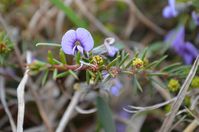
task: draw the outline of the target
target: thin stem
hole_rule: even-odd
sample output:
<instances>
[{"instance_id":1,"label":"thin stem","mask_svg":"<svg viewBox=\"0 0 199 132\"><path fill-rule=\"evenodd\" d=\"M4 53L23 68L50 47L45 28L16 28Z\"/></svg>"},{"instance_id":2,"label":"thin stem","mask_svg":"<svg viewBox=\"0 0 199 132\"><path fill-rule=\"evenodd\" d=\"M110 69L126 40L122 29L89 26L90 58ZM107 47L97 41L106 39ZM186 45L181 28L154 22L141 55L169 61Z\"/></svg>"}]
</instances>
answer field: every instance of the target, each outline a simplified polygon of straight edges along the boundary
<instances>
[{"instance_id":1,"label":"thin stem","mask_svg":"<svg viewBox=\"0 0 199 132\"><path fill-rule=\"evenodd\" d=\"M82 92L83 91L77 90L79 91L76 91L70 103L63 116L56 130L56 132L63 132L64 130L64 129L68 123L69 120L72 114L75 109L76 105L77 106L80 96Z\"/></svg>"},{"instance_id":2,"label":"thin stem","mask_svg":"<svg viewBox=\"0 0 199 132\"><path fill-rule=\"evenodd\" d=\"M186 79L181 88L179 94L178 92L177 98L176 100L172 106L170 114L167 116L163 123L161 127L160 132L169 132L172 124L179 109L185 97L190 84L192 80L195 75L198 68L199 62L199 56L198 56L195 61L189 73L189 74Z\"/></svg>"},{"instance_id":3,"label":"thin stem","mask_svg":"<svg viewBox=\"0 0 199 132\"><path fill-rule=\"evenodd\" d=\"M9 109L6 101L5 92L5 86L4 88L5 82L3 81L5 81L3 76L0 75L0 96L3 107L9 119L11 126L13 132L16 132L16 126L11 113Z\"/></svg>"},{"instance_id":4,"label":"thin stem","mask_svg":"<svg viewBox=\"0 0 199 132\"><path fill-rule=\"evenodd\" d=\"M196 129L199 124L197 120L198 119L194 119L185 129L183 132L192 132Z\"/></svg>"}]
</instances>

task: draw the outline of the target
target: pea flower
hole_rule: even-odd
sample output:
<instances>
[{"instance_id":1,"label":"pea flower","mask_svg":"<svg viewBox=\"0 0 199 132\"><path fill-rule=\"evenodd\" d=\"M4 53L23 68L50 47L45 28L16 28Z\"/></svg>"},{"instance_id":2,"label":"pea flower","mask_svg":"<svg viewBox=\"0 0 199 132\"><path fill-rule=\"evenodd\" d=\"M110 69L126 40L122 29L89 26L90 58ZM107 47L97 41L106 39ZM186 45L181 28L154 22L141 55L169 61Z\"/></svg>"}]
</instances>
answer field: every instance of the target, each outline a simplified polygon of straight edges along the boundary
<instances>
[{"instance_id":1,"label":"pea flower","mask_svg":"<svg viewBox=\"0 0 199 132\"><path fill-rule=\"evenodd\" d=\"M164 8L162 14L163 12L163 17L168 18L172 18L177 16L178 14L178 12L175 7L175 2L177 1L173 0L168 0L168 5Z\"/></svg>"},{"instance_id":2,"label":"pea flower","mask_svg":"<svg viewBox=\"0 0 199 132\"><path fill-rule=\"evenodd\" d=\"M115 96L119 96L120 92L121 87L122 89L122 83L118 80L120 79L115 78L111 80L112 84L112 87L110 89L111 94Z\"/></svg>"},{"instance_id":3,"label":"pea flower","mask_svg":"<svg viewBox=\"0 0 199 132\"><path fill-rule=\"evenodd\" d=\"M126 130L127 125L126 127L126 125L120 122L116 122L116 128L117 132L125 132ZM122 119L126 119L126 120L130 118L131 116L132 115L123 110L121 110L118 112L117 113Z\"/></svg>"},{"instance_id":4,"label":"pea flower","mask_svg":"<svg viewBox=\"0 0 199 132\"><path fill-rule=\"evenodd\" d=\"M122 88L122 84L118 78L113 78L109 80L104 84L103 83L103 87L108 90L111 94L115 96L119 96L121 88ZM102 71L102 75L105 81L107 79L110 74L106 71Z\"/></svg>"},{"instance_id":5,"label":"pea flower","mask_svg":"<svg viewBox=\"0 0 199 132\"><path fill-rule=\"evenodd\" d=\"M83 28L77 28L77 30L69 30L63 35L61 43L62 50L67 54L71 55L75 55L78 51L83 54L84 51L88 52L89 51L93 48L94 44L94 41L89 31Z\"/></svg>"},{"instance_id":6,"label":"pea flower","mask_svg":"<svg viewBox=\"0 0 199 132\"><path fill-rule=\"evenodd\" d=\"M185 42L185 30L183 25L181 25L176 29L171 31L167 34L165 38L165 42L171 44L171 48L173 48L177 54L183 58L186 65L187 64L191 64L195 58L196 58L199 53L197 48L190 42Z\"/></svg>"},{"instance_id":7,"label":"pea flower","mask_svg":"<svg viewBox=\"0 0 199 132\"><path fill-rule=\"evenodd\" d=\"M114 38L106 38L104 42L105 47L107 50L109 56L113 57L118 51L119 50L115 47L110 45L112 44L116 41L115 40Z\"/></svg>"},{"instance_id":8,"label":"pea flower","mask_svg":"<svg viewBox=\"0 0 199 132\"><path fill-rule=\"evenodd\" d=\"M193 20L198 27L199 25L199 14L194 11L193 10L192 15Z\"/></svg>"}]
</instances>

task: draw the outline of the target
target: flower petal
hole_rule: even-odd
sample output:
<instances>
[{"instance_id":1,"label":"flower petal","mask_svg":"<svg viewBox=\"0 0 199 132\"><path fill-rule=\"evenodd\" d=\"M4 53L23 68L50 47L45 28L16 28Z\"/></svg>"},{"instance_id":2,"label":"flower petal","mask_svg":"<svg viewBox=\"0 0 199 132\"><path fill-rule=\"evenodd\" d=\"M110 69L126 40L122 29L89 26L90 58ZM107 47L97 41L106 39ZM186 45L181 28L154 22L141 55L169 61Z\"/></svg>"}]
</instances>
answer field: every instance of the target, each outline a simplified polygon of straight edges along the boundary
<instances>
[{"instance_id":1,"label":"flower petal","mask_svg":"<svg viewBox=\"0 0 199 132\"><path fill-rule=\"evenodd\" d=\"M197 14L194 10L192 13L193 22L194 21L196 25L199 25L199 14Z\"/></svg>"},{"instance_id":2,"label":"flower petal","mask_svg":"<svg viewBox=\"0 0 199 132\"><path fill-rule=\"evenodd\" d=\"M78 52L79 50L81 54L83 54L83 50L82 46L79 45L77 46Z\"/></svg>"},{"instance_id":3,"label":"flower petal","mask_svg":"<svg viewBox=\"0 0 199 132\"><path fill-rule=\"evenodd\" d=\"M107 43L104 44L107 50L109 56L113 57L116 53L117 51L118 53L118 49L113 46L111 46Z\"/></svg>"},{"instance_id":4,"label":"flower petal","mask_svg":"<svg viewBox=\"0 0 199 132\"><path fill-rule=\"evenodd\" d=\"M113 85L110 90L111 94L112 94L116 96L118 96L120 92L120 90L122 87L122 85L120 81L118 81L120 80L116 78L112 80Z\"/></svg>"},{"instance_id":5,"label":"flower petal","mask_svg":"<svg viewBox=\"0 0 199 132\"><path fill-rule=\"evenodd\" d=\"M186 42L185 46L186 50L189 54L193 56L193 58L196 58L199 53L198 49L191 43L190 42Z\"/></svg>"},{"instance_id":6,"label":"flower petal","mask_svg":"<svg viewBox=\"0 0 199 132\"><path fill-rule=\"evenodd\" d=\"M177 10L176 12L175 4L175 0L170 0L168 1L169 3L170 4L163 9L163 14L162 14L165 18L169 18L176 17L178 14Z\"/></svg>"},{"instance_id":7,"label":"flower petal","mask_svg":"<svg viewBox=\"0 0 199 132\"><path fill-rule=\"evenodd\" d=\"M185 64L190 65L188 64L192 64L194 58L189 54L184 54L183 57Z\"/></svg>"},{"instance_id":8,"label":"flower petal","mask_svg":"<svg viewBox=\"0 0 199 132\"><path fill-rule=\"evenodd\" d=\"M177 28L176 32L174 40L173 38L172 46L176 48L183 44L184 44L185 32L184 26L182 25L181 25Z\"/></svg>"},{"instance_id":9,"label":"flower petal","mask_svg":"<svg viewBox=\"0 0 199 132\"><path fill-rule=\"evenodd\" d=\"M73 48L74 46L74 42L76 41L76 34L74 30L70 30L68 31L63 35L61 43L62 49L66 54L74 55Z\"/></svg>"},{"instance_id":10,"label":"flower petal","mask_svg":"<svg viewBox=\"0 0 199 132\"><path fill-rule=\"evenodd\" d=\"M83 28L79 28L76 30L76 34L77 38L80 42L84 50L88 52L89 51L93 48L94 44L94 41L89 31Z\"/></svg>"}]
</instances>

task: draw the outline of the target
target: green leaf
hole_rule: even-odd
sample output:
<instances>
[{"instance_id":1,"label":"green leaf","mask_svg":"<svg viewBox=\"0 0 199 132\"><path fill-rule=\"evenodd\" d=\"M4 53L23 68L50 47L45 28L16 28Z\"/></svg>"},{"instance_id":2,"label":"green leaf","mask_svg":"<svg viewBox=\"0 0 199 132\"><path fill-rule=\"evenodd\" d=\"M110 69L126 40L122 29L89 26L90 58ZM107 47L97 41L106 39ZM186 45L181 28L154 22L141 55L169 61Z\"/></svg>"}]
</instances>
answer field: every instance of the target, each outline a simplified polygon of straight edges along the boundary
<instances>
[{"instance_id":1,"label":"green leaf","mask_svg":"<svg viewBox=\"0 0 199 132\"><path fill-rule=\"evenodd\" d=\"M109 68L117 63L121 56L117 56L114 60L110 62L107 66Z\"/></svg>"},{"instance_id":2,"label":"green leaf","mask_svg":"<svg viewBox=\"0 0 199 132\"><path fill-rule=\"evenodd\" d=\"M149 64L145 67L147 69L153 67L157 67L161 62L167 58L167 55L164 56L158 60L155 61Z\"/></svg>"},{"instance_id":3,"label":"green leaf","mask_svg":"<svg viewBox=\"0 0 199 132\"><path fill-rule=\"evenodd\" d=\"M161 55L162 55L169 49L170 45L169 43L165 43L161 41L159 42L152 43L148 49L149 54L153 54L152 55L155 53Z\"/></svg>"},{"instance_id":4,"label":"green leaf","mask_svg":"<svg viewBox=\"0 0 199 132\"><path fill-rule=\"evenodd\" d=\"M142 92L143 92L143 90L136 76L134 76L134 81L138 89Z\"/></svg>"},{"instance_id":5,"label":"green leaf","mask_svg":"<svg viewBox=\"0 0 199 132\"><path fill-rule=\"evenodd\" d=\"M63 64L67 64L66 59L66 57L62 49L61 48L59 53L60 59Z\"/></svg>"},{"instance_id":6,"label":"green leaf","mask_svg":"<svg viewBox=\"0 0 199 132\"><path fill-rule=\"evenodd\" d=\"M108 105L104 100L102 97L98 96L96 100L97 100L97 111L98 109L97 113L98 117L100 123L104 129L105 132L116 132L116 130L114 122L111 111Z\"/></svg>"},{"instance_id":7,"label":"green leaf","mask_svg":"<svg viewBox=\"0 0 199 132\"><path fill-rule=\"evenodd\" d=\"M129 54L126 54L122 59L120 63L119 64L120 67L123 63L124 64L125 61L129 58Z\"/></svg>"},{"instance_id":8,"label":"green leaf","mask_svg":"<svg viewBox=\"0 0 199 132\"><path fill-rule=\"evenodd\" d=\"M57 74L56 78L62 78L67 76L68 74L69 76L69 72L67 71L65 72L63 72L59 74Z\"/></svg>"},{"instance_id":9,"label":"green leaf","mask_svg":"<svg viewBox=\"0 0 199 132\"><path fill-rule=\"evenodd\" d=\"M53 43L37 43L36 46L50 46L57 47L61 47L61 44Z\"/></svg>"},{"instance_id":10,"label":"green leaf","mask_svg":"<svg viewBox=\"0 0 199 132\"><path fill-rule=\"evenodd\" d=\"M151 76L158 76L167 75L167 73L163 72L156 72L152 73L149 73L146 75Z\"/></svg>"},{"instance_id":11,"label":"green leaf","mask_svg":"<svg viewBox=\"0 0 199 132\"><path fill-rule=\"evenodd\" d=\"M78 51L75 57L76 63L79 64L80 64L81 57L81 53L79 52Z\"/></svg>"},{"instance_id":12,"label":"green leaf","mask_svg":"<svg viewBox=\"0 0 199 132\"><path fill-rule=\"evenodd\" d=\"M146 56L148 49L149 48L145 48L141 56L141 60L144 60Z\"/></svg>"},{"instance_id":13,"label":"green leaf","mask_svg":"<svg viewBox=\"0 0 199 132\"><path fill-rule=\"evenodd\" d=\"M89 84L90 78L89 70L86 70L86 80L87 84Z\"/></svg>"},{"instance_id":14,"label":"green leaf","mask_svg":"<svg viewBox=\"0 0 199 132\"><path fill-rule=\"evenodd\" d=\"M42 86L44 86L47 80L48 74L49 74L49 70L46 70L42 79Z\"/></svg>"},{"instance_id":15,"label":"green leaf","mask_svg":"<svg viewBox=\"0 0 199 132\"><path fill-rule=\"evenodd\" d=\"M180 66L182 64L180 63L176 63L172 64L163 68L163 69L160 70L166 72L167 72L171 70L176 67Z\"/></svg>"},{"instance_id":16,"label":"green leaf","mask_svg":"<svg viewBox=\"0 0 199 132\"><path fill-rule=\"evenodd\" d=\"M134 59L133 57L127 64L125 67L126 68L127 68L132 65L132 63Z\"/></svg>"},{"instance_id":17,"label":"green leaf","mask_svg":"<svg viewBox=\"0 0 199 132\"><path fill-rule=\"evenodd\" d=\"M63 1L59 0L51 0L49 1L53 4L58 8L63 11L66 15L75 25L79 27L83 27L86 28L87 26L86 22L84 21L80 18L76 14L70 7L65 4L64 3Z\"/></svg>"},{"instance_id":18,"label":"green leaf","mask_svg":"<svg viewBox=\"0 0 199 132\"><path fill-rule=\"evenodd\" d=\"M78 75L77 77L76 73L71 70L67 71L76 79L79 80Z\"/></svg>"},{"instance_id":19,"label":"green leaf","mask_svg":"<svg viewBox=\"0 0 199 132\"><path fill-rule=\"evenodd\" d=\"M199 9L199 0L192 0L192 4L195 8Z\"/></svg>"},{"instance_id":20,"label":"green leaf","mask_svg":"<svg viewBox=\"0 0 199 132\"><path fill-rule=\"evenodd\" d=\"M49 49L48 54L48 61L50 64L54 64L53 57L53 55L51 51Z\"/></svg>"},{"instance_id":21,"label":"green leaf","mask_svg":"<svg viewBox=\"0 0 199 132\"><path fill-rule=\"evenodd\" d=\"M54 69L53 74L53 79L56 80L58 72L58 70L56 69Z\"/></svg>"},{"instance_id":22,"label":"green leaf","mask_svg":"<svg viewBox=\"0 0 199 132\"><path fill-rule=\"evenodd\" d=\"M57 60L58 59L53 58L53 63L56 64L61 64L63 63Z\"/></svg>"}]
</instances>

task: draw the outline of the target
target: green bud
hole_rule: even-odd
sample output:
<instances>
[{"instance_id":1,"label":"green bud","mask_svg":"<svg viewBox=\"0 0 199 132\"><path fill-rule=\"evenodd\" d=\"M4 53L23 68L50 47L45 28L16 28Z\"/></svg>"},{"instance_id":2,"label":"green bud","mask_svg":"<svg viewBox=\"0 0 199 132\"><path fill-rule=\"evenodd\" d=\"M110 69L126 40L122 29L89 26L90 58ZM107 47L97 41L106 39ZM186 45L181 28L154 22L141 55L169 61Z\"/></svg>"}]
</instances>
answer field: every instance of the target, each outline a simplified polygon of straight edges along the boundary
<instances>
[{"instance_id":1,"label":"green bud","mask_svg":"<svg viewBox=\"0 0 199 132\"><path fill-rule=\"evenodd\" d=\"M199 88L199 76L195 76L197 77L194 77L191 83L191 87L194 88Z\"/></svg>"},{"instance_id":2,"label":"green bud","mask_svg":"<svg viewBox=\"0 0 199 132\"><path fill-rule=\"evenodd\" d=\"M171 79L168 84L168 87L171 92L175 92L179 90L180 86L179 81L175 79Z\"/></svg>"},{"instance_id":3,"label":"green bud","mask_svg":"<svg viewBox=\"0 0 199 132\"><path fill-rule=\"evenodd\" d=\"M92 62L95 64L102 65L104 62L103 58L101 56L97 55L92 57Z\"/></svg>"},{"instance_id":4,"label":"green bud","mask_svg":"<svg viewBox=\"0 0 199 132\"><path fill-rule=\"evenodd\" d=\"M132 65L139 69L142 68L143 68L144 64L144 63L140 58L136 58L132 61Z\"/></svg>"}]
</instances>

